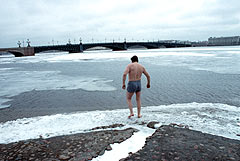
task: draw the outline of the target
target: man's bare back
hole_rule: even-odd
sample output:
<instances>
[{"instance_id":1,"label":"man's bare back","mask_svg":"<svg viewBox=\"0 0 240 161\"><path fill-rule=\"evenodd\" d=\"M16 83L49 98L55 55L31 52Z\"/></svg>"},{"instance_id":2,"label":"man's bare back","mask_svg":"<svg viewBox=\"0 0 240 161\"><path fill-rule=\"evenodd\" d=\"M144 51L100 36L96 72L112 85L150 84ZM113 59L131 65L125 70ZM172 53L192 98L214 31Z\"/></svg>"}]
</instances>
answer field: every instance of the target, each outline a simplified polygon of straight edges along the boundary
<instances>
[{"instance_id":1,"label":"man's bare back","mask_svg":"<svg viewBox=\"0 0 240 161\"><path fill-rule=\"evenodd\" d=\"M128 75L128 81L134 81L141 80L142 73L143 73L145 69L144 68L144 67L136 62L129 64L126 69L125 72L129 72L127 73Z\"/></svg>"}]
</instances>

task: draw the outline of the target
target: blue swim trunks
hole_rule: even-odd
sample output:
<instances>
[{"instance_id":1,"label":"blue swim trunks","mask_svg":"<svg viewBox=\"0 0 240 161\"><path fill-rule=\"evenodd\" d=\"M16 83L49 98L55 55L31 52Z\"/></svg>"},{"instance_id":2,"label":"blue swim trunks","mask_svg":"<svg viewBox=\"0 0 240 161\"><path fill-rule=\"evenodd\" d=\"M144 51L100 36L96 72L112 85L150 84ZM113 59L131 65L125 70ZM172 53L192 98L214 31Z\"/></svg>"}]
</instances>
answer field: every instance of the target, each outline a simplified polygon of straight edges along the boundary
<instances>
[{"instance_id":1,"label":"blue swim trunks","mask_svg":"<svg viewBox=\"0 0 240 161\"><path fill-rule=\"evenodd\" d=\"M137 80L139 81L129 81L128 84L127 91L130 93L140 92L141 90L141 80Z\"/></svg>"}]
</instances>

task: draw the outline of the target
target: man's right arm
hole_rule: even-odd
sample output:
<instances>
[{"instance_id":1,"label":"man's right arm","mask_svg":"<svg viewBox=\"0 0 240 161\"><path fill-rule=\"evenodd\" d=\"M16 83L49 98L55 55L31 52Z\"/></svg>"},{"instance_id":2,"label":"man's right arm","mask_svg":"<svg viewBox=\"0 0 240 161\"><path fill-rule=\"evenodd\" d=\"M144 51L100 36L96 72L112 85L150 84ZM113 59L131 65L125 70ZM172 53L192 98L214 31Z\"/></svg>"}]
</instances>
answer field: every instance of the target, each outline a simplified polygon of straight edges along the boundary
<instances>
[{"instance_id":1,"label":"man's right arm","mask_svg":"<svg viewBox=\"0 0 240 161\"><path fill-rule=\"evenodd\" d=\"M123 80L122 78L123 82L122 85L122 89L125 89L126 87L125 83L127 75L129 72L129 66L127 66L123 74Z\"/></svg>"},{"instance_id":2,"label":"man's right arm","mask_svg":"<svg viewBox=\"0 0 240 161\"><path fill-rule=\"evenodd\" d=\"M150 76L144 67L143 68L143 74L146 76L147 80L147 88L150 88Z\"/></svg>"}]
</instances>

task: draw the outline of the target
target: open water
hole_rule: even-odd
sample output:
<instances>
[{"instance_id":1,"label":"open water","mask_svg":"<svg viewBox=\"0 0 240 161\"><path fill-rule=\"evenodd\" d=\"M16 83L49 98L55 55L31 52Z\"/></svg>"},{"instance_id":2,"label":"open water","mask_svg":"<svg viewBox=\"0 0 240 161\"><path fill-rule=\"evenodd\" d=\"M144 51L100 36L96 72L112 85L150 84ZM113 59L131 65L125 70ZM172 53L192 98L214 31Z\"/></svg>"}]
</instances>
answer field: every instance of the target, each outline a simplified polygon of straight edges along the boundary
<instances>
[{"instance_id":1,"label":"open water","mask_svg":"<svg viewBox=\"0 0 240 161\"><path fill-rule=\"evenodd\" d=\"M11 55L0 55L0 143L5 143L32 138L38 138L40 134L45 137L81 132L97 126L109 125L115 123L122 123L130 127L139 126L140 122L157 121L161 124L177 123L187 125L194 129L213 134L236 139L240 139L238 135L240 131L240 46L233 46L229 47L174 48L170 49L138 50L133 50L114 52L106 50L98 51L88 51L83 53L69 54L65 52L45 53L40 53L32 57L24 57L16 58ZM137 55L141 64L145 66L151 77L151 89L146 89L146 79L143 74L142 81L142 112L143 118L139 119L135 118L131 119L126 119L129 113L125 98L126 91L121 89L122 83L122 75L126 65L130 63L130 59L133 55ZM135 99L132 103L136 106Z\"/></svg>"}]
</instances>

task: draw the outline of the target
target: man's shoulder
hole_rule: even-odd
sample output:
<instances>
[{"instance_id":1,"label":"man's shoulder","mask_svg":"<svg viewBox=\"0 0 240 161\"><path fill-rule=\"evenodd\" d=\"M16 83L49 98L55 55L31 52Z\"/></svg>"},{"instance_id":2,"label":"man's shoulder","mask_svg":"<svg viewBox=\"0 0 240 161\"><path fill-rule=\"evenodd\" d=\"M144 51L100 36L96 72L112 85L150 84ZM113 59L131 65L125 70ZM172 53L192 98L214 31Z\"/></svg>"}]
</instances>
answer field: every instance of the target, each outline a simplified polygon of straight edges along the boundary
<instances>
[{"instance_id":1,"label":"man's shoulder","mask_svg":"<svg viewBox=\"0 0 240 161\"><path fill-rule=\"evenodd\" d=\"M143 65L138 63L139 66L143 68L145 67Z\"/></svg>"},{"instance_id":2,"label":"man's shoulder","mask_svg":"<svg viewBox=\"0 0 240 161\"><path fill-rule=\"evenodd\" d=\"M131 67L132 65L133 64L128 64L127 67Z\"/></svg>"}]
</instances>

